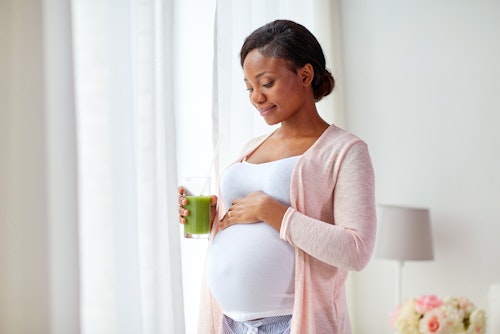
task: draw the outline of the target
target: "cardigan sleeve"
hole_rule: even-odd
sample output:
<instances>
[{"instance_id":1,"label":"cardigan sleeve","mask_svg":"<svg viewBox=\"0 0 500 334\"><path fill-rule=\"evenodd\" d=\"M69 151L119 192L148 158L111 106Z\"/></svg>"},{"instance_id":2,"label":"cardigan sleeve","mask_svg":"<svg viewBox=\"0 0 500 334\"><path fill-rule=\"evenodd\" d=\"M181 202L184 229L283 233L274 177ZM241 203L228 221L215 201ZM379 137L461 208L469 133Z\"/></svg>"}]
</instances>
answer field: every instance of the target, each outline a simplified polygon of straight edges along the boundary
<instances>
[{"instance_id":1,"label":"cardigan sleeve","mask_svg":"<svg viewBox=\"0 0 500 334\"><path fill-rule=\"evenodd\" d=\"M374 247L376 228L376 218L374 192L374 177L372 165L366 144L361 141L350 148L340 163L336 182L332 182L333 186L333 224L314 218L291 207L286 211L280 232L281 237L310 255L333 266L348 270L360 270L364 268L370 259ZM303 196L303 201L318 201L315 197ZM324 182L319 175L315 177L320 182Z\"/></svg>"}]
</instances>

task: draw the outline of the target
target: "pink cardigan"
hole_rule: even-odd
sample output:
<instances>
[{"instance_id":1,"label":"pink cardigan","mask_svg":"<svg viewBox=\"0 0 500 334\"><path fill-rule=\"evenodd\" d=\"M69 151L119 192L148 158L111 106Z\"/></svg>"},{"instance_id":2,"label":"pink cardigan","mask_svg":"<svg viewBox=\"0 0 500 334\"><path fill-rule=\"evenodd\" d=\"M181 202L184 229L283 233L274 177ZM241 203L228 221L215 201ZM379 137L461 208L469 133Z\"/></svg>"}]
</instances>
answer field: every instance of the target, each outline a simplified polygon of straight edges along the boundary
<instances>
[{"instance_id":1,"label":"pink cardigan","mask_svg":"<svg viewBox=\"0 0 500 334\"><path fill-rule=\"evenodd\" d=\"M366 266L371 257L375 240L376 222L373 169L366 144L354 135L333 125L332 124L303 155L297 162L292 175L291 186L291 207L286 211L279 236L295 247L295 296L291 334L320 334L329 333L347 334L351 331L345 295L345 283L349 269L359 271ZM204 282L202 289L199 325L199 334L221 334L222 313ZM239 161L256 149L269 135L253 139L247 146ZM220 200L219 207L219 217L223 216L226 210ZM217 228L214 223L210 240L217 234Z\"/></svg>"}]
</instances>

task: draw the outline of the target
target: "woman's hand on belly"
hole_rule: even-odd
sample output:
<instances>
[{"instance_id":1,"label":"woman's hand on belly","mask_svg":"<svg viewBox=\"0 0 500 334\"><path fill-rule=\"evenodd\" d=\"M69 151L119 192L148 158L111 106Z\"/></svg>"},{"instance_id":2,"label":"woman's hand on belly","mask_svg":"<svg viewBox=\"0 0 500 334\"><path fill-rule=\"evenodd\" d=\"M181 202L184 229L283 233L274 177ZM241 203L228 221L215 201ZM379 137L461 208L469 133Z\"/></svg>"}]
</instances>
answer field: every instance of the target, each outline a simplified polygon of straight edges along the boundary
<instances>
[{"instance_id":1,"label":"woman's hand on belly","mask_svg":"<svg viewBox=\"0 0 500 334\"><path fill-rule=\"evenodd\" d=\"M268 195L262 192L253 192L242 198L238 198L233 201L231 206L219 224L219 229L222 230L234 224L249 224L259 222L265 222L271 226L279 232L280 230L283 217L288 207L279 201Z\"/></svg>"}]
</instances>

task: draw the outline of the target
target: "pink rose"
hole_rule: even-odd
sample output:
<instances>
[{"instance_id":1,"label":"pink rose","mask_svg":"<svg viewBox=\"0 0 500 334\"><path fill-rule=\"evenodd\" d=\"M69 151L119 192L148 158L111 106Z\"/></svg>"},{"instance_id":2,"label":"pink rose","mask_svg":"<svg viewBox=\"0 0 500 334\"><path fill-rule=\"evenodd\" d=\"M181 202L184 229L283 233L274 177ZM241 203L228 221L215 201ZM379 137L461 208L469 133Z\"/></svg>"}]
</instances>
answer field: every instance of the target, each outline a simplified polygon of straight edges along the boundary
<instances>
[{"instance_id":1,"label":"pink rose","mask_svg":"<svg viewBox=\"0 0 500 334\"><path fill-rule=\"evenodd\" d=\"M434 309L428 313L427 312L420 321L419 329L422 333L427 334L442 334L449 333L446 322L445 316L438 309Z\"/></svg>"},{"instance_id":2,"label":"pink rose","mask_svg":"<svg viewBox=\"0 0 500 334\"><path fill-rule=\"evenodd\" d=\"M430 318L425 324L425 327L428 332L433 333L437 332L439 330L440 326L439 318L435 315L431 317Z\"/></svg>"},{"instance_id":3,"label":"pink rose","mask_svg":"<svg viewBox=\"0 0 500 334\"><path fill-rule=\"evenodd\" d=\"M434 295L429 295L427 296L422 296L416 300L415 309L418 313L423 314L427 313L429 311L441 306L444 302L436 296Z\"/></svg>"}]
</instances>

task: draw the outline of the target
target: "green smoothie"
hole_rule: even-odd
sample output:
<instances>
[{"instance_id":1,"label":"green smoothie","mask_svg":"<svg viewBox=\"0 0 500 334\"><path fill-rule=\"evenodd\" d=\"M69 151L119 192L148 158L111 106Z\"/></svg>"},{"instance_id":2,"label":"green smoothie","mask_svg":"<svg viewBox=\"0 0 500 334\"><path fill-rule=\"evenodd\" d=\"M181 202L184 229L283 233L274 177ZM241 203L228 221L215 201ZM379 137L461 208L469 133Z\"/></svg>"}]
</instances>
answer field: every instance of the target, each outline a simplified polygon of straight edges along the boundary
<instances>
[{"instance_id":1,"label":"green smoothie","mask_svg":"<svg viewBox=\"0 0 500 334\"><path fill-rule=\"evenodd\" d=\"M184 218L186 218L186 222L184 226L184 232L186 237L192 237L196 238L198 234L199 235L204 235L208 234L210 230L209 226L210 220L210 206L211 196L185 196L188 202L184 207L189 211L189 215Z\"/></svg>"}]
</instances>

